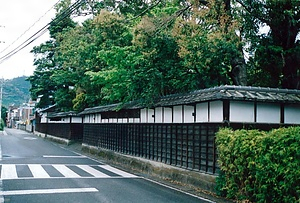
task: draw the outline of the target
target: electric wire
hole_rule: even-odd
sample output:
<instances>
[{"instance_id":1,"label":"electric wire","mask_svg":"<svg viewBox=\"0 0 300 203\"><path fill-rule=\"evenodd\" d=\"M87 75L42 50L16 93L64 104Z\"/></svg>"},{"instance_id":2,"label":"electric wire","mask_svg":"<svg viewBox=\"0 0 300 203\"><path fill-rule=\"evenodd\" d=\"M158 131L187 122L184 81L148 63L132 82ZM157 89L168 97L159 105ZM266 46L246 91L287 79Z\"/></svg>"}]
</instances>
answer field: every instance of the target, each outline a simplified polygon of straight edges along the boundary
<instances>
[{"instance_id":1,"label":"electric wire","mask_svg":"<svg viewBox=\"0 0 300 203\"><path fill-rule=\"evenodd\" d=\"M26 30L15 40L9 45L0 52L0 54L1 54L9 48L22 37L31 29L46 15L57 5L58 5L58 3L62 0L60 0L56 3L45 13L35 22Z\"/></svg>"},{"instance_id":2,"label":"electric wire","mask_svg":"<svg viewBox=\"0 0 300 203\"><path fill-rule=\"evenodd\" d=\"M45 33L46 33L50 26L53 25L57 25L70 15L84 3L85 3L85 0L77 0L76 2L62 12L55 18L53 20L43 27L37 32L18 46L8 53L0 58L0 64L14 55L29 45L44 34Z\"/></svg>"},{"instance_id":3,"label":"electric wire","mask_svg":"<svg viewBox=\"0 0 300 203\"><path fill-rule=\"evenodd\" d=\"M69 16L84 3L86 3L86 0L78 0L62 12L56 16L53 20L43 27L29 38L14 49L5 55L1 57L0 58L0 64L14 55L20 51L25 48L40 37L45 33L46 33L50 26L53 25L59 25L65 18ZM181 9L175 12L166 22L162 22L157 31L155 34L156 35L164 28L168 26L171 22L181 15L187 10L191 7L189 6L188 6L183 9ZM159 0L149 7L144 11L140 14L130 19L127 19L127 21L131 21L143 15L148 11L152 9L161 3L161 1ZM58 4L59 2L54 5L54 6Z\"/></svg>"}]
</instances>

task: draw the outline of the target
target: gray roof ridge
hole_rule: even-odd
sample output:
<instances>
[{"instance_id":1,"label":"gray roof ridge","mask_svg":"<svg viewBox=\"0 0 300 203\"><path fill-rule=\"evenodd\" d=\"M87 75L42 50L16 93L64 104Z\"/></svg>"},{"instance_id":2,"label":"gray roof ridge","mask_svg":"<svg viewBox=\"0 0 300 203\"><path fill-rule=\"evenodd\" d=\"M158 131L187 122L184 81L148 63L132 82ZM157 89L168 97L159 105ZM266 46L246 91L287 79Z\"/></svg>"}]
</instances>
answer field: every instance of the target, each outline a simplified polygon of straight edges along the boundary
<instances>
[{"instance_id":1,"label":"gray roof ridge","mask_svg":"<svg viewBox=\"0 0 300 203\"><path fill-rule=\"evenodd\" d=\"M164 106L182 105L191 103L200 102L211 100L222 99L229 99L231 98L237 100L241 99L244 100L257 100L266 101L266 100L274 102L276 99L280 102L295 102L299 103L300 99L300 90L288 89L284 89L264 87L243 86L227 85L221 85L223 86L218 86L204 89L196 90L190 92L173 94L163 96L158 98L153 107ZM100 110L106 108L110 110L114 110L111 107L122 105L121 108L130 109L130 104L138 104L137 100L124 103L118 103L100 106L88 108L84 109L84 111L78 114L84 114L89 111L95 111ZM136 105L139 107L143 108L143 106ZM284 99L283 96L288 96ZM296 97L293 96L296 95Z\"/></svg>"}]
</instances>

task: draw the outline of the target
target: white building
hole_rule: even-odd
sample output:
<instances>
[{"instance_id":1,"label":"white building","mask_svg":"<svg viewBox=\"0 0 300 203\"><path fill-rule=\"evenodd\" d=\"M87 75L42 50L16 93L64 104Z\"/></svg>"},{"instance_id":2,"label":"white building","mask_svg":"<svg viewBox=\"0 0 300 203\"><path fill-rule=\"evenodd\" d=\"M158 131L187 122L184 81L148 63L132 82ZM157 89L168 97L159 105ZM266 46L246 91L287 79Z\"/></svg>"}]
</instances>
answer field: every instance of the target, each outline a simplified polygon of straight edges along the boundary
<instances>
[{"instance_id":1,"label":"white building","mask_svg":"<svg viewBox=\"0 0 300 203\"><path fill-rule=\"evenodd\" d=\"M123 104L117 104L88 108L79 114L83 116L83 123L211 123L258 123L281 124L300 124L300 90L293 90L269 88L252 87L242 86L226 86L228 85L196 91L190 93L171 95L163 97L156 101L151 108L147 108L138 103L134 102Z\"/></svg>"}]
</instances>

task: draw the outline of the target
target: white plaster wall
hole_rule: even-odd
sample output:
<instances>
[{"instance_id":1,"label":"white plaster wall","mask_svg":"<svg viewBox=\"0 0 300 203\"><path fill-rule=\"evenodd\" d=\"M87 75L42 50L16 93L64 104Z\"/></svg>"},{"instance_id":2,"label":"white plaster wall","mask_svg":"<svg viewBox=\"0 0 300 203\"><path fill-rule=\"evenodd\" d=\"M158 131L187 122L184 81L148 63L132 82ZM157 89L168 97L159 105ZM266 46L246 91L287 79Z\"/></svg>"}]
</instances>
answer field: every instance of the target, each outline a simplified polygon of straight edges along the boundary
<instances>
[{"instance_id":1,"label":"white plaster wall","mask_svg":"<svg viewBox=\"0 0 300 203\"><path fill-rule=\"evenodd\" d=\"M258 103L257 106L257 122L260 123L280 123L280 105L278 104L262 103Z\"/></svg>"},{"instance_id":2,"label":"white plaster wall","mask_svg":"<svg viewBox=\"0 0 300 203\"><path fill-rule=\"evenodd\" d=\"M118 119L116 118L110 118L109 121L109 123L118 123Z\"/></svg>"},{"instance_id":3,"label":"white plaster wall","mask_svg":"<svg viewBox=\"0 0 300 203\"><path fill-rule=\"evenodd\" d=\"M147 118L147 122L150 123L154 123L154 118L155 120L154 113L154 109L148 109L148 113L147 116L148 114Z\"/></svg>"},{"instance_id":4,"label":"white plaster wall","mask_svg":"<svg viewBox=\"0 0 300 203\"><path fill-rule=\"evenodd\" d=\"M163 122L162 117L163 119L163 113L162 115L163 111L163 108L162 107L159 107L155 108L155 123L162 123Z\"/></svg>"},{"instance_id":5,"label":"white plaster wall","mask_svg":"<svg viewBox=\"0 0 300 203\"><path fill-rule=\"evenodd\" d=\"M208 102L203 102L205 103L198 103L196 106L196 122L208 122Z\"/></svg>"},{"instance_id":6,"label":"white plaster wall","mask_svg":"<svg viewBox=\"0 0 300 203\"><path fill-rule=\"evenodd\" d=\"M64 123L66 122L61 120L59 121L53 121L49 120L48 123Z\"/></svg>"},{"instance_id":7,"label":"white plaster wall","mask_svg":"<svg viewBox=\"0 0 300 203\"><path fill-rule=\"evenodd\" d=\"M300 124L300 105L285 105L284 108L284 123L291 124Z\"/></svg>"},{"instance_id":8,"label":"white plaster wall","mask_svg":"<svg viewBox=\"0 0 300 203\"><path fill-rule=\"evenodd\" d=\"M173 123L182 123L182 106L174 106L173 109L173 117L174 115L173 119Z\"/></svg>"},{"instance_id":9,"label":"white plaster wall","mask_svg":"<svg viewBox=\"0 0 300 203\"><path fill-rule=\"evenodd\" d=\"M97 114L96 115L96 123L101 123L101 114L99 113Z\"/></svg>"},{"instance_id":10,"label":"white plaster wall","mask_svg":"<svg viewBox=\"0 0 300 203\"><path fill-rule=\"evenodd\" d=\"M223 102L221 101L212 101L214 102L210 102L209 117L209 122L222 122L223 120Z\"/></svg>"},{"instance_id":11,"label":"white plaster wall","mask_svg":"<svg viewBox=\"0 0 300 203\"><path fill-rule=\"evenodd\" d=\"M164 112L163 110L164 113L164 117L163 115L164 121L164 123L172 123L172 108L164 107Z\"/></svg>"},{"instance_id":12,"label":"white plaster wall","mask_svg":"<svg viewBox=\"0 0 300 203\"><path fill-rule=\"evenodd\" d=\"M229 118L230 122L253 122L255 121L254 116L254 102L235 101L230 101L230 107Z\"/></svg>"},{"instance_id":13,"label":"white plaster wall","mask_svg":"<svg viewBox=\"0 0 300 203\"><path fill-rule=\"evenodd\" d=\"M143 123L147 123L147 119L148 115L147 115L148 113L148 109L145 108L140 110L140 114L141 122Z\"/></svg>"},{"instance_id":14,"label":"white plaster wall","mask_svg":"<svg viewBox=\"0 0 300 203\"><path fill-rule=\"evenodd\" d=\"M88 123L88 116L90 115L84 115L83 123L84 121L84 123Z\"/></svg>"},{"instance_id":15,"label":"white plaster wall","mask_svg":"<svg viewBox=\"0 0 300 203\"><path fill-rule=\"evenodd\" d=\"M140 119L138 119L138 122L145 123L154 123L154 109L150 109L144 108L145 109L141 109L140 112ZM136 121L137 120L133 121L136 122Z\"/></svg>"},{"instance_id":16,"label":"white plaster wall","mask_svg":"<svg viewBox=\"0 0 300 203\"><path fill-rule=\"evenodd\" d=\"M80 117L72 117L72 123L81 123L82 122L82 118Z\"/></svg>"},{"instance_id":17,"label":"white plaster wall","mask_svg":"<svg viewBox=\"0 0 300 203\"><path fill-rule=\"evenodd\" d=\"M64 123L70 123L70 117L65 117L67 118L62 118L61 122L62 121Z\"/></svg>"},{"instance_id":18,"label":"white plaster wall","mask_svg":"<svg viewBox=\"0 0 300 203\"><path fill-rule=\"evenodd\" d=\"M184 123L190 123L194 122L194 115L193 117L194 110L194 106L190 106L184 105Z\"/></svg>"},{"instance_id":19,"label":"white plaster wall","mask_svg":"<svg viewBox=\"0 0 300 203\"><path fill-rule=\"evenodd\" d=\"M47 123L47 116L46 118L47 114L43 114L41 118L41 123Z\"/></svg>"}]
</instances>

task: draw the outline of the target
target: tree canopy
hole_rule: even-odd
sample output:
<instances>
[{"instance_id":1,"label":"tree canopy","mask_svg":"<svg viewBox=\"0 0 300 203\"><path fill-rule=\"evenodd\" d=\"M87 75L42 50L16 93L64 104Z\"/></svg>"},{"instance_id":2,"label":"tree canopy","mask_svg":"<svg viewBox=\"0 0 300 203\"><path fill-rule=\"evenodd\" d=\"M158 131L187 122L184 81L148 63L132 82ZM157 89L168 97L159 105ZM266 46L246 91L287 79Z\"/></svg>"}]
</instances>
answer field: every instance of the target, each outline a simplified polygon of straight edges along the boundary
<instances>
[{"instance_id":1,"label":"tree canopy","mask_svg":"<svg viewBox=\"0 0 300 203\"><path fill-rule=\"evenodd\" d=\"M300 38L299 34L300 22L300 0L265 1L237 0L158 0L102 1L92 0L83 5L71 14L53 23L50 28L51 40L34 48L36 70L29 80L32 84L31 93L33 98L41 97L40 107L55 103L63 110L75 110L80 111L87 107L127 101L138 100L150 106L155 98L169 94L178 93L227 84L277 87L281 88L300 89ZM69 0L65 0L56 8L58 16L72 4ZM81 24L73 22L72 15L92 15Z\"/></svg>"}]
</instances>

